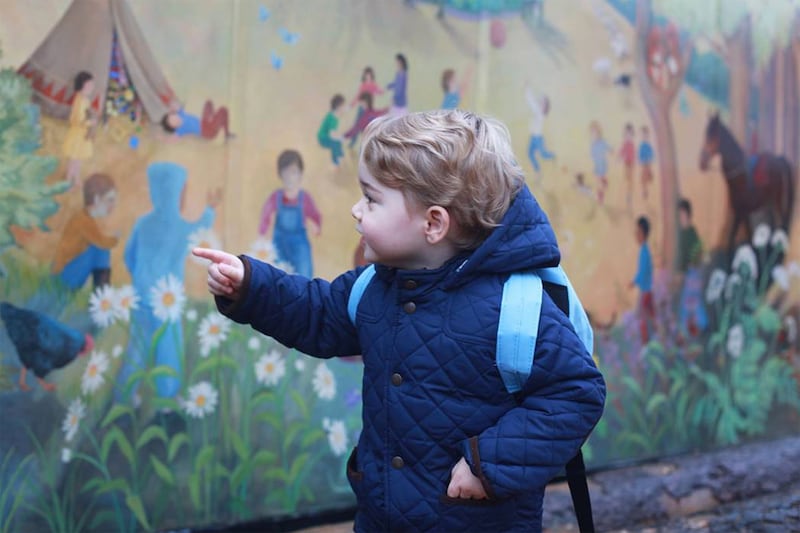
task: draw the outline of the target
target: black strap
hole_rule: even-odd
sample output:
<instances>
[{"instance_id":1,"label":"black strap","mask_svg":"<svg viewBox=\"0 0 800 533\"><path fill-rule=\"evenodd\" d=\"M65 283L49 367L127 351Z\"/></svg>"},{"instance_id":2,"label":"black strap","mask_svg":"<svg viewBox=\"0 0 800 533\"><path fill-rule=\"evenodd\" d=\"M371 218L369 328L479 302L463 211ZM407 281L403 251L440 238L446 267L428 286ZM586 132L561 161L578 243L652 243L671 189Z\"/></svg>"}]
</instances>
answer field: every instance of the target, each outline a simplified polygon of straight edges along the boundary
<instances>
[{"instance_id":1,"label":"black strap","mask_svg":"<svg viewBox=\"0 0 800 533\"><path fill-rule=\"evenodd\" d=\"M566 476L579 528L580 533L595 533L592 513L590 497L586 476L585 466L581 449L565 466Z\"/></svg>"}]
</instances>

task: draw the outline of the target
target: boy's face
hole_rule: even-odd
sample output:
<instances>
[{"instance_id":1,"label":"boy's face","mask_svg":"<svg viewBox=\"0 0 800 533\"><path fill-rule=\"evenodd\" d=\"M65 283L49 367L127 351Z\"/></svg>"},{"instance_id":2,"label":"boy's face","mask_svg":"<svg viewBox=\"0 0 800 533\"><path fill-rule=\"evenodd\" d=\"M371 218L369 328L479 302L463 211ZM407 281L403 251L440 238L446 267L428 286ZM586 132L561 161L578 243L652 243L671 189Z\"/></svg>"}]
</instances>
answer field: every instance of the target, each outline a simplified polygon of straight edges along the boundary
<instances>
[{"instance_id":1,"label":"boy's face","mask_svg":"<svg viewBox=\"0 0 800 533\"><path fill-rule=\"evenodd\" d=\"M639 225L637 225L635 231L635 237L638 244L642 244L645 242L645 238L644 233L642 229Z\"/></svg>"},{"instance_id":2,"label":"boy's face","mask_svg":"<svg viewBox=\"0 0 800 533\"><path fill-rule=\"evenodd\" d=\"M280 170L279 175L286 189L298 189L302 180L302 172L298 165L293 163Z\"/></svg>"},{"instance_id":3,"label":"boy's face","mask_svg":"<svg viewBox=\"0 0 800 533\"><path fill-rule=\"evenodd\" d=\"M429 247L425 237L427 222L424 209L408 204L401 190L388 187L377 181L369 172L364 163L359 161L359 180L363 195L361 199L352 207L351 212L357 222L356 229L364 237L364 256L367 261L403 269L418 269L425 264L425 254Z\"/></svg>"},{"instance_id":4,"label":"boy's face","mask_svg":"<svg viewBox=\"0 0 800 533\"><path fill-rule=\"evenodd\" d=\"M116 190L112 189L101 195L95 195L94 201L90 209L91 214L96 218L104 217L109 215L115 207L117 198Z\"/></svg>"}]
</instances>

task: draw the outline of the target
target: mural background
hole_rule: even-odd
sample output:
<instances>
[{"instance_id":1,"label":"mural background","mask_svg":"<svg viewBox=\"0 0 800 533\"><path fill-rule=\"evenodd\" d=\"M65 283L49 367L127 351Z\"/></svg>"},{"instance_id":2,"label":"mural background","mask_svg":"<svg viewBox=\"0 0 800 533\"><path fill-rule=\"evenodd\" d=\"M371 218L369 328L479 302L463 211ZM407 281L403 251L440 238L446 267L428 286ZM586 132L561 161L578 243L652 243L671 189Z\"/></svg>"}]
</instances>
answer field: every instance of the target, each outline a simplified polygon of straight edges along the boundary
<instances>
[{"instance_id":1,"label":"mural background","mask_svg":"<svg viewBox=\"0 0 800 533\"><path fill-rule=\"evenodd\" d=\"M31 107L30 82L16 72L54 29L71 2L67 0L0 2L2 112L0 127L1 300L55 321L37 328L66 334L56 351L67 363L45 376L57 389L47 390L29 373L20 390L22 360L43 346L17 347L11 331L23 322L4 316L0 334L0 411L7 429L0 438L0 530L135 530L242 521L259 517L304 514L353 504L342 464L359 431L360 371L357 361L317 361L217 318L205 289L205 266L187 258L184 275L137 285L123 259L138 219L151 210L147 172L155 161L184 166L188 174L182 217L194 222L212 205L213 224L179 243L203 242L277 261L269 232L259 235L261 206L281 184L276 160L282 151L293 148L303 156L302 186L319 209L320 235L307 223L315 275L330 278L353 266L358 239L349 211L359 194L356 178L357 144L334 166L316 136L334 94L344 95L340 133L352 125L362 68L371 66L382 89L395 78L397 52L408 59L408 108L413 111L440 107L442 71L452 68L462 90L461 107L493 115L506 122L533 191L550 217L562 247L564 265L596 325L596 357L610 388L606 414L586 447L591 466L607 465L797 432L800 416L798 340L798 221L793 200L800 149L797 102L800 46L795 4L776 0L757 8L748 1L698 3L678 0L465 1L341 0L327 2L140 0L127 3L178 104L198 116L207 100L227 108L231 137L173 136L158 124L162 117L105 116L95 133L92 156L81 164L81 180L98 171L114 180L117 200L107 216L96 219L103 233L120 239L110 250L110 285L71 291L50 270L71 218L83 209L82 189L63 182L69 164L61 152L69 124ZM651 221L649 244L653 257L653 315L642 335L640 291L631 285L638 268L637 217ZM745 150L735 165L713 157L705 171L699 164L709 125L715 114ZM702 251L689 253L692 273L677 270L679 198L688 198ZM776 204L739 207L751 224L730 238L733 215L727 186L738 179L743 198L755 199L777 182ZM554 159L537 154L538 174L528 156L534 108L549 99L541 134ZM785 178L746 156L763 152L787 156L792 174ZM605 143L607 189L603 188L593 156L593 125L600 126ZM645 126L655 153L652 182L643 182L639 152ZM62 60L75 68L94 28L87 22ZM623 140L629 122L635 147L629 193ZM140 372L122 372L135 350L146 360ZM162 318L149 330L135 317L149 309ZM391 105L391 90L375 97L376 110ZM108 10L108 0L77 0ZM177 360L160 359L167 343ZM177 383L177 394L164 394L166 382ZM93 348L79 340L91 333Z\"/></svg>"}]
</instances>

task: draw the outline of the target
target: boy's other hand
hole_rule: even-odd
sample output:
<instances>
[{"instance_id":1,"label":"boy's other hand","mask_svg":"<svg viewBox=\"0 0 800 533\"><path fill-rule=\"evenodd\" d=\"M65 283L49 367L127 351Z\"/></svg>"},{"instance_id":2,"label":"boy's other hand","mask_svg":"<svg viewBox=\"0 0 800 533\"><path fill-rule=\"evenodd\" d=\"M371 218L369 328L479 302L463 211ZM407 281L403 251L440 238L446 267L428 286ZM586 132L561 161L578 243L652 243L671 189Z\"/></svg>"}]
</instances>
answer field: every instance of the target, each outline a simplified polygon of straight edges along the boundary
<instances>
[{"instance_id":1,"label":"boy's other hand","mask_svg":"<svg viewBox=\"0 0 800 533\"><path fill-rule=\"evenodd\" d=\"M486 499L487 495L479 478L475 477L463 456L451 471L451 479L447 491L447 496L452 498L475 499Z\"/></svg>"},{"instance_id":2,"label":"boy's other hand","mask_svg":"<svg viewBox=\"0 0 800 533\"><path fill-rule=\"evenodd\" d=\"M192 251L193 255L211 261L208 267L208 280L207 280L209 291L216 296L223 296L236 301L239 297L239 291L241 288L244 277L244 265L241 260L236 256L223 251L205 248L194 248Z\"/></svg>"}]
</instances>

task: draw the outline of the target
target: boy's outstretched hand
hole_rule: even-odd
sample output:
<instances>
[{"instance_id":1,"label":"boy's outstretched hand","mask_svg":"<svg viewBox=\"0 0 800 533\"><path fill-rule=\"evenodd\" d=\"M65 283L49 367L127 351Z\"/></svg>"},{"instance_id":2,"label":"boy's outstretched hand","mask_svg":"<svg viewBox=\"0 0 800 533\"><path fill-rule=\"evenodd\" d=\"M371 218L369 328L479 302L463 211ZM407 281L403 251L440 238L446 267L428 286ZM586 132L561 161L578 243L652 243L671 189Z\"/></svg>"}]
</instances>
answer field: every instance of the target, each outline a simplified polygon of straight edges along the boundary
<instances>
[{"instance_id":1,"label":"boy's outstretched hand","mask_svg":"<svg viewBox=\"0 0 800 533\"><path fill-rule=\"evenodd\" d=\"M479 478L475 477L466 461L462 456L459 462L455 465L451 471L451 479L447 491L447 496L452 498L473 499L486 499L487 495Z\"/></svg>"},{"instance_id":2,"label":"boy's outstretched hand","mask_svg":"<svg viewBox=\"0 0 800 533\"><path fill-rule=\"evenodd\" d=\"M244 266L241 260L236 256L223 251L205 248L194 248L192 251L193 255L211 261L208 267L208 280L207 280L209 291L216 296L223 296L236 301L240 295L240 291L244 277Z\"/></svg>"}]
</instances>

